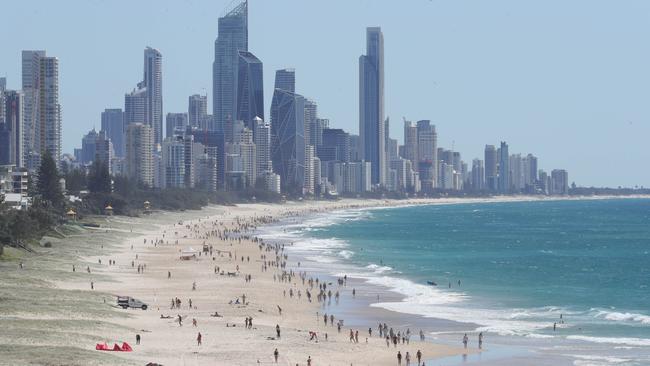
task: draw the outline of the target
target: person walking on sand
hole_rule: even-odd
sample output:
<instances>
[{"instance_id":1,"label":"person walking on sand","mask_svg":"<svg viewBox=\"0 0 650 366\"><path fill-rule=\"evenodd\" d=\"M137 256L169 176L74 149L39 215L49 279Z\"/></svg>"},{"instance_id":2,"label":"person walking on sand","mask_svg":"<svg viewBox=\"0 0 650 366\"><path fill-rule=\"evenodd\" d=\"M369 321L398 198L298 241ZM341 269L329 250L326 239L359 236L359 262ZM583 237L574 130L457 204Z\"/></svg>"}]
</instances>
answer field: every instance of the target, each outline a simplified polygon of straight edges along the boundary
<instances>
[{"instance_id":1,"label":"person walking on sand","mask_svg":"<svg viewBox=\"0 0 650 366\"><path fill-rule=\"evenodd\" d=\"M310 356L308 356L307 362L307 366L311 366L312 365L312 361Z\"/></svg>"},{"instance_id":2,"label":"person walking on sand","mask_svg":"<svg viewBox=\"0 0 650 366\"><path fill-rule=\"evenodd\" d=\"M420 366L422 355L422 353L419 349L416 354L417 362L418 362L418 366Z\"/></svg>"},{"instance_id":3,"label":"person walking on sand","mask_svg":"<svg viewBox=\"0 0 650 366\"><path fill-rule=\"evenodd\" d=\"M277 348L275 348L274 353L275 364L276 363L278 363L279 352Z\"/></svg>"},{"instance_id":4,"label":"person walking on sand","mask_svg":"<svg viewBox=\"0 0 650 366\"><path fill-rule=\"evenodd\" d=\"M482 349L483 338L483 334L481 331L478 336L478 348L481 349Z\"/></svg>"},{"instance_id":5,"label":"person walking on sand","mask_svg":"<svg viewBox=\"0 0 650 366\"><path fill-rule=\"evenodd\" d=\"M279 324L276 324L276 333L278 340L280 337L280 335L281 333Z\"/></svg>"},{"instance_id":6,"label":"person walking on sand","mask_svg":"<svg viewBox=\"0 0 650 366\"><path fill-rule=\"evenodd\" d=\"M465 332L463 339L464 348L466 349L468 344L468 337L466 333Z\"/></svg>"},{"instance_id":7,"label":"person walking on sand","mask_svg":"<svg viewBox=\"0 0 650 366\"><path fill-rule=\"evenodd\" d=\"M407 351L405 355L406 366L410 366L410 360L411 362L410 353Z\"/></svg>"},{"instance_id":8,"label":"person walking on sand","mask_svg":"<svg viewBox=\"0 0 650 366\"><path fill-rule=\"evenodd\" d=\"M401 365L402 357L401 353L402 352L398 351L397 356L397 361L398 365Z\"/></svg>"},{"instance_id":9,"label":"person walking on sand","mask_svg":"<svg viewBox=\"0 0 650 366\"><path fill-rule=\"evenodd\" d=\"M141 340L141 338L140 334L136 334L136 345L139 345Z\"/></svg>"},{"instance_id":10,"label":"person walking on sand","mask_svg":"<svg viewBox=\"0 0 650 366\"><path fill-rule=\"evenodd\" d=\"M199 347L202 343L202 336L200 332L199 332L197 336L197 344Z\"/></svg>"}]
</instances>

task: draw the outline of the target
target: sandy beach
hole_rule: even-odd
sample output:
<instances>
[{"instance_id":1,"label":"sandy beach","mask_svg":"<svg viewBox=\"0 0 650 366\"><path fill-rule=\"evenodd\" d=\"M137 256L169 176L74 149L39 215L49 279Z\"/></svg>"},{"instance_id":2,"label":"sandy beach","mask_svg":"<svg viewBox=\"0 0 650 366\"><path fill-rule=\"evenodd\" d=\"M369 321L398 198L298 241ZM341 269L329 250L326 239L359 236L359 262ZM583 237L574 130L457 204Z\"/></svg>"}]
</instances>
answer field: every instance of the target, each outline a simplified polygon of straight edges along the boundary
<instances>
[{"instance_id":1,"label":"sandy beach","mask_svg":"<svg viewBox=\"0 0 650 366\"><path fill-rule=\"evenodd\" d=\"M145 365L150 362L166 365L240 365L275 364L274 351L278 351L277 364L289 365L322 365L397 365L398 350L405 366L407 351L413 365L417 365L416 354L419 349L425 360L479 351L419 341L418 329L410 328L409 342L387 345L385 337L380 338L377 324L385 319L373 319L371 336L367 327L339 318L337 295L346 300L353 299L353 285L329 280L324 284L317 273L304 272L279 244L264 243L248 233L257 226L276 222L281 219L344 209L416 204L448 204L468 202L532 200L528 197L499 197L487 199L446 199L401 201L343 200L334 202L310 201L280 205L248 204L229 207L211 206L200 211L176 213L163 212L140 218L97 217L100 228L63 227L62 238L43 238L52 244L21 260L23 268L18 267L18 260L1 262L4 283L0 286L0 323L6 332L0 336L0 365L38 364L61 365ZM149 309L121 309L116 306L116 295L130 296L146 303ZM95 343L128 343L134 352L95 351ZM191 248L197 251L197 259L180 260L181 253ZM335 317L326 324L322 321L325 314ZM358 342L350 340L350 331L358 335ZM402 337L407 329L395 327ZM368 311L365 318L381 313ZM181 307L171 304L177 297ZM209 252L199 254L205 245ZM136 334L142 338L136 345ZM196 341L200 332L201 344ZM247 327L247 318L253 319Z\"/></svg>"}]
</instances>

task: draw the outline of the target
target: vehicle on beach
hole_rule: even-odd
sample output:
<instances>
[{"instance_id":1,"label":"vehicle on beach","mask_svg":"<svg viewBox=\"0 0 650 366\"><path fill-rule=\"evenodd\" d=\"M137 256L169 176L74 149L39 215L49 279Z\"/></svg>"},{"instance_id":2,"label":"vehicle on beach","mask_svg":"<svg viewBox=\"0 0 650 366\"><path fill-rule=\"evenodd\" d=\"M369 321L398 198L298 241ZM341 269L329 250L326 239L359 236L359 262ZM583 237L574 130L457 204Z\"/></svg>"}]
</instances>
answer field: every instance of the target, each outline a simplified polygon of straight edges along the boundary
<instances>
[{"instance_id":1,"label":"vehicle on beach","mask_svg":"<svg viewBox=\"0 0 650 366\"><path fill-rule=\"evenodd\" d=\"M123 308L123 309L132 308L139 308L143 310L146 310L148 306L147 304L141 301L131 297L127 296L118 296L117 299L117 305Z\"/></svg>"}]
</instances>

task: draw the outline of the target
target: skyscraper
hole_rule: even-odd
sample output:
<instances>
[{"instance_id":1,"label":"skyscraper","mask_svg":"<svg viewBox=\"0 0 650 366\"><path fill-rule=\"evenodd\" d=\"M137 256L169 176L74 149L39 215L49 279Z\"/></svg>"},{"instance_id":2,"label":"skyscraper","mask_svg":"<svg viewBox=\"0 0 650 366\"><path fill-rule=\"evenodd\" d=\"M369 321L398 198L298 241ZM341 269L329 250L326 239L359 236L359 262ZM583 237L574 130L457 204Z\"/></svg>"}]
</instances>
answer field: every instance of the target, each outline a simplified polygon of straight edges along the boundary
<instances>
[{"instance_id":1,"label":"skyscraper","mask_svg":"<svg viewBox=\"0 0 650 366\"><path fill-rule=\"evenodd\" d=\"M134 89L132 92L125 94L124 130L126 130L130 124L137 123L145 124L147 120L148 101L146 94L146 88L142 87L141 82L138 89Z\"/></svg>"},{"instance_id":2,"label":"skyscraper","mask_svg":"<svg viewBox=\"0 0 650 366\"><path fill-rule=\"evenodd\" d=\"M167 113L165 122L166 126L166 137L182 136L185 132L188 126L188 113Z\"/></svg>"},{"instance_id":3,"label":"skyscraper","mask_svg":"<svg viewBox=\"0 0 650 366\"><path fill-rule=\"evenodd\" d=\"M484 163L483 160L474 159L472 163L471 180L472 189L475 191L481 191L485 189L485 181L484 177L485 173Z\"/></svg>"},{"instance_id":4,"label":"skyscraper","mask_svg":"<svg viewBox=\"0 0 650 366\"><path fill-rule=\"evenodd\" d=\"M497 168L498 166L498 162L497 151L494 145L486 145L484 150L485 170L485 183L486 189L494 192L497 191L498 185L498 179L497 181L498 172Z\"/></svg>"},{"instance_id":5,"label":"skyscraper","mask_svg":"<svg viewBox=\"0 0 650 366\"><path fill-rule=\"evenodd\" d=\"M438 165L437 161L442 158L438 156L437 139L437 134L435 129L435 125L432 125L429 120L421 120L417 122L417 152L416 154L420 162L431 162L431 167L437 167ZM434 169L431 171L432 187L438 187L438 169ZM421 177L430 176L423 172L419 172ZM449 164L453 164L453 160L447 163ZM429 187L429 181L425 186ZM424 164L423 166L428 166L428 164Z\"/></svg>"},{"instance_id":6,"label":"skyscraper","mask_svg":"<svg viewBox=\"0 0 650 366\"><path fill-rule=\"evenodd\" d=\"M551 171L551 194L560 195L567 195L569 192L569 184L568 171L561 169L555 169Z\"/></svg>"},{"instance_id":7,"label":"skyscraper","mask_svg":"<svg viewBox=\"0 0 650 366\"><path fill-rule=\"evenodd\" d=\"M146 123L153 127L154 138L154 145L162 143L163 123L163 108L162 85L162 54L156 49L147 46L144 51L144 71L143 84L146 89L147 106Z\"/></svg>"},{"instance_id":8,"label":"skyscraper","mask_svg":"<svg viewBox=\"0 0 650 366\"><path fill-rule=\"evenodd\" d=\"M505 142L501 142L499 152L498 180L498 191L503 194L508 193L510 188L510 176L509 157L508 146Z\"/></svg>"},{"instance_id":9,"label":"skyscraper","mask_svg":"<svg viewBox=\"0 0 650 366\"><path fill-rule=\"evenodd\" d=\"M24 112L23 147L23 159L25 166L31 170L35 170L39 166L40 158L40 117L39 113L40 87L39 77L40 73L40 62L41 58L46 56L45 50L30 50L28 51L22 51L22 90L24 94L24 103L23 108Z\"/></svg>"},{"instance_id":10,"label":"skyscraper","mask_svg":"<svg viewBox=\"0 0 650 366\"><path fill-rule=\"evenodd\" d=\"M194 128L200 128L202 122L207 115L207 96L197 94L193 94L188 99L188 111L189 125Z\"/></svg>"},{"instance_id":11,"label":"skyscraper","mask_svg":"<svg viewBox=\"0 0 650 366\"><path fill-rule=\"evenodd\" d=\"M95 159L96 148L96 144L98 136L98 134L94 128L82 137L82 145L81 164L91 164Z\"/></svg>"},{"instance_id":12,"label":"skyscraper","mask_svg":"<svg viewBox=\"0 0 650 366\"><path fill-rule=\"evenodd\" d=\"M236 120L244 121L245 126L252 131L255 129L254 122L255 117L264 118L263 69L263 64L256 56L249 52L239 50L236 110Z\"/></svg>"},{"instance_id":13,"label":"skyscraper","mask_svg":"<svg viewBox=\"0 0 650 366\"><path fill-rule=\"evenodd\" d=\"M164 178L161 183L162 188L185 188L185 164L186 160L185 155L185 145L182 136L167 136L163 142L162 147L162 161L164 172Z\"/></svg>"},{"instance_id":14,"label":"skyscraper","mask_svg":"<svg viewBox=\"0 0 650 366\"><path fill-rule=\"evenodd\" d=\"M306 149L305 145L304 122L305 99L300 95L286 90L275 89L271 107L272 153L273 169L281 178L281 182L284 188L301 193L305 182L305 155Z\"/></svg>"},{"instance_id":15,"label":"skyscraper","mask_svg":"<svg viewBox=\"0 0 650 366\"><path fill-rule=\"evenodd\" d=\"M224 131L226 120L236 118L236 110L238 71L238 63L239 51L248 51L248 3L244 0L218 20L218 36L215 42L215 56L213 64L213 115L216 131Z\"/></svg>"},{"instance_id":16,"label":"skyscraper","mask_svg":"<svg viewBox=\"0 0 650 366\"><path fill-rule=\"evenodd\" d=\"M323 161L333 161L350 162L350 135L342 129L328 129L323 129L322 139L323 143L318 150L318 157Z\"/></svg>"},{"instance_id":17,"label":"skyscraper","mask_svg":"<svg viewBox=\"0 0 650 366\"><path fill-rule=\"evenodd\" d=\"M418 138L417 131L417 127L413 125L411 121L406 121L405 119L404 124L404 152L402 157L406 159L411 161L414 166L419 162L417 155L418 148L417 139Z\"/></svg>"},{"instance_id":18,"label":"skyscraper","mask_svg":"<svg viewBox=\"0 0 650 366\"><path fill-rule=\"evenodd\" d=\"M359 128L362 158L371 163L371 184L381 185L385 184L385 172L386 168L385 147L384 112L384 48L383 35L379 27L369 27L366 32L367 44L366 54L359 57Z\"/></svg>"},{"instance_id":19,"label":"skyscraper","mask_svg":"<svg viewBox=\"0 0 650 366\"><path fill-rule=\"evenodd\" d=\"M4 77L0 77L0 123L4 123L5 117L5 108L4 97L4 93L6 89L6 78Z\"/></svg>"},{"instance_id":20,"label":"skyscraper","mask_svg":"<svg viewBox=\"0 0 650 366\"><path fill-rule=\"evenodd\" d=\"M127 126L126 139L126 159L125 163L126 167L125 171L128 177L147 186L152 187L154 182L153 140L154 141L152 128L148 125L141 123L132 123Z\"/></svg>"},{"instance_id":21,"label":"skyscraper","mask_svg":"<svg viewBox=\"0 0 650 366\"><path fill-rule=\"evenodd\" d=\"M117 108L115 109L105 109L105 111L101 113L101 130L105 132L113 145L115 156L120 157L124 157L125 151L124 141L125 137L124 113L121 109Z\"/></svg>"},{"instance_id":22,"label":"skyscraper","mask_svg":"<svg viewBox=\"0 0 650 366\"><path fill-rule=\"evenodd\" d=\"M23 152L25 156L25 162L28 168L35 169L39 166L42 154L48 151L58 164L61 153L61 107L59 103L59 68L58 57L47 57L45 51L22 51L22 84L25 95L24 115L25 125L23 137L24 141Z\"/></svg>"},{"instance_id":23,"label":"skyscraper","mask_svg":"<svg viewBox=\"0 0 650 366\"><path fill-rule=\"evenodd\" d=\"M295 69L288 68L286 69L281 69L276 71L275 78L274 89L280 89L288 91L295 93Z\"/></svg>"},{"instance_id":24,"label":"skyscraper","mask_svg":"<svg viewBox=\"0 0 650 366\"><path fill-rule=\"evenodd\" d=\"M3 119L0 123L0 165L14 165L18 167L23 167L23 130L24 122L23 117L24 113L23 108L23 94L19 91L4 91L2 100L4 103L0 105L0 110L4 110Z\"/></svg>"},{"instance_id":25,"label":"skyscraper","mask_svg":"<svg viewBox=\"0 0 650 366\"><path fill-rule=\"evenodd\" d=\"M256 147L256 166L257 175L259 176L263 174L267 171L272 171L271 152L271 125L257 116L254 120L255 127L254 140Z\"/></svg>"}]
</instances>

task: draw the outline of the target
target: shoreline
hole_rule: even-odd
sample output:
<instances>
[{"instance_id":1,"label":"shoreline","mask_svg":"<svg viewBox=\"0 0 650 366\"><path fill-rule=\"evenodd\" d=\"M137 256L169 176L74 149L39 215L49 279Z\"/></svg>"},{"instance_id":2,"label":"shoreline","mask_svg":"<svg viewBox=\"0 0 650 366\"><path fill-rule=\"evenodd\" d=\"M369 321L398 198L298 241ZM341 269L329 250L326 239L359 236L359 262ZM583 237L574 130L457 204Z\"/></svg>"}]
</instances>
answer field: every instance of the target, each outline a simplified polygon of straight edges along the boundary
<instances>
[{"instance_id":1,"label":"shoreline","mask_svg":"<svg viewBox=\"0 0 650 366\"><path fill-rule=\"evenodd\" d=\"M357 289L361 287L364 293L368 291L381 293L381 300L367 295L360 305L358 301L344 314L364 319L353 324L372 325L372 318L389 319L405 323L404 327L423 324L428 333L432 334L433 342L450 345L459 344L463 332L477 333L481 329L487 329L485 324L466 322L416 313L410 313L382 306L383 303L398 303L406 300L410 297L385 283L380 284L370 280L368 276L382 276L386 274L372 273L368 272L368 267L377 265L372 263L367 267L360 263L353 263L345 253L327 253L328 258L333 258L333 262L328 261L320 262L308 255L304 248L300 253L303 263L310 263L310 267L326 275L333 276L338 271L347 273L362 271L358 280ZM595 360L600 356L574 355L559 356L555 354L544 353L543 349L554 346L542 335L506 335L490 332L487 352L461 357L446 357L435 360L435 364L446 365L456 365L479 360L487 364L520 365L525 364L572 365L580 363L590 358ZM520 199L456 200L424 204L461 204L550 201L605 200L630 199L650 199L647 195L621 198L616 196L598 197L580 197L545 199L538 199L534 197L520 197ZM344 225L343 221L356 219L350 219L321 223L315 216L303 219L300 224L289 222L295 226L302 226L301 233L294 238L299 241L325 240L308 234L312 229L318 231L323 227ZM597 338L574 336L566 336L566 343L583 348L583 354L592 347L598 348L606 338ZM351 209L345 211L381 210L382 209L416 205L392 205ZM396 278L403 278L392 268L387 275ZM348 252L347 245L341 248L337 247L335 251ZM619 338L613 337L612 346L617 344ZM330 250L321 248L321 252ZM561 337L554 342L561 342ZM369 317L366 312L373 313ZM635 341L630 337L629 342ZM344 269L339 269L338 264Z\"/></svg>"},{"instance_id":2,"label":"shoreline","mask_svg":"<svg viewBox=\"0 0 650 366\"><path fill-rule=\"evenodd\" d=\"M143 364L161 358L163 364L177 364L180 360L211 364L225 356L221 364L250 364L258 359L265 363L272 358L270 350L260 348L276 346L271 340L259 339L260 333L273 336L274 320L282 322L283 334L286 327L295 331L291 336L285 336L277 346L281 347L280 358L291 364L304 365L309 355L317 366L326 358L331 365L395 364L396 347L385 349L385 345L373 335L367 348L364 343L350 344L345 333L331 333L328 342L308 343L306 332L312 329L319 333L336 331L313 320L319 307L284 299L278 292L287 286L263 277L271 275L255 268L261 264L256 257L261 254L254 243L241 249L231 240L222 240L220 244L223 250L236 248L239 256L246 254L251 257L250 273L254 278L249 284L239 279L215 277L211 270L214 264L231 267L234 262L223 256L211 262L203 258L194 266L176 261L177 250L187 246L199 246L204 239L191 237L201 225L217 219L224 225L234 225L237 220L257 220L264 215L282 219L299 216L302 220L311 215L345 209L363 210L413 205L449 204L569 199L620 199L624 197L566 197L540 198L534 197L499 197L487 199L418 199L398 201L374 200L310 201L284 204L251 204L234 206L209 206L201 210L180 213L160 212L151 217L133 218L119 216L94 218L111 224L109 228L92 229L86 228L54 243L61 250L58 242L75 241L76 249L59 255L71 258L59 258L52 264L53 257L43 259L55 274L52 278L59 291L74 293L88 307L98 306L101 310L83 309L78 312L66 308L62 317L57 309L43 313L39 308L10 311L0 316L0 321L21 323L31 321L41 322L57 316L69 320L75 330L56 329L53 334L60 336L71 334L77 342L70 353L79 364ZM197 318L199 326L195 329L189 324L180 327L150 315L170 314L168 294L177 293L185 305L187 295L200 305L196 311L184 311ZM149 311L114 310L112 294L131 294L151 304ZM94 350L94 343L87 340L128 341L137 352L104 354ZM242 290L255 292L257 313L228 306L224 298L237 295ZM425 350L425 359L462 355L466 351L446 344L416 344ZM8 354L8 344L18 349L32 343L41 347L65 344L64 340L31 340L17 344L0 336L0 356ZM173 232L170 227L182 233L175 237L180 243L152 247L142 243L144 237L161 239L161 232L167 231L167 239ZM203 346L198 350L192 344L195 335L188 335L187 329L192 330L205 329ZM254 316L256 329L252 332L241 332L244 316ZM295 319L271 315L275 310L272 302L281 303L285 312L291 312ZM213 309L224 313L227 321L238 326L230 329L223 324L226 319L208 317ZM148 265L143 274L136 274L135 267L130 267L130 261ZM143 336L143 346L135 347L134 336L137 331ZM24 356L12 354L6 363L31 355L27 352ZM179 228L178 220L198 226ZM165 266L173 272L172 282L167 280ZM100 248L89 243L94 237L99 237ZM95 325L79 328L75 323L90 322ZM71 263L77 263L77 272L69 274ZM25 335L18 326L9 334ZM28 272L36 260L26 259ZM88 281L95 279L95 289L90 291ZM193 281L198 283L197 292L190 290ZM109 258L116 261L118 265L106 266ZM80 273L87 266L92 270L92 274ZM75 364L61 355L64 363ZM48 352L56 353L56 349L47 348ZM349 295L342 294L343 303ZM51 250L53 256L57 256L57 250ZM411 355L415 353L414 347L410 347ZM625 198L650 198L646 196ZM130 232L135 225L137 232ZM291 286L300 287L295 281Z\"/></svg>"}]
</instances>

